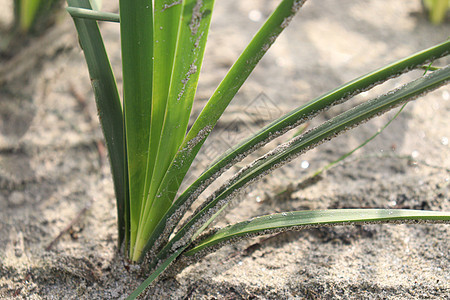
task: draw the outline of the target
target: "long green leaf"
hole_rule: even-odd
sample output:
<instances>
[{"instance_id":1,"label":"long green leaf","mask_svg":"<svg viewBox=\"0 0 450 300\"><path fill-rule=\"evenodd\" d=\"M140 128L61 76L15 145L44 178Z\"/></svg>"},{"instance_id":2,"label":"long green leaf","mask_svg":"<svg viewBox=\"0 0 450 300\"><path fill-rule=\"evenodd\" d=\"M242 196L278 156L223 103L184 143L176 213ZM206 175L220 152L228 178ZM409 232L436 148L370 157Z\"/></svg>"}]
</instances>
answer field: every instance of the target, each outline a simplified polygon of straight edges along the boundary
<instances>
[{"instance_id":1,"label":"long green leaf","mask_svg":"<svg viewBox=\"0 0 450 300\"><path fill-rule=\"evenodd\" d=\"M183 3L182 20L178 37L175 63L170 85L168 106L166 112L164 123L164 128L161 137L161 142L157 158L159 171L157 175L153 176L151 188L148 195L149 199L156 197L157 201L147 203L153 206L146 207L146 211L150 214L148 218L152 223L148 222L146 243L148 240L148 236L154 229L156 225L171 204L174 194L170 195L170 198L164 197L160 197L161 193L156 195L157 190L185 135L194 98L204 52L206 40L208 33L214 1L210 0L207 1L189 0Z\"/></svg>"},{"instance_id":2,"label":"long green leaf","mask_svg":"<svg viewBox=\"0 0 450 300\"><path fill-rule=\"evenodd\" d=\"M69 14L74 18L78 18L89 19L99 21L101 21L120 22L120 18L119 14L104 12L93 10L80 8L72 7L67 7L66 9Z\"/></svg>"},{"instance_id":3,"label":"long green leaf","mask_svg":"<svg viewBox=\"0 0 450 300\"><path fill-rule=\"evenodd\" d=\"M103 1L101 0L90 0L91 4L93 10L98 11L100 11L102 7Z\"/></svg>"},{"instance_id":4,"label":"long green leaf","mask_svg":"<svg viewBox=\"0 0 450 300\"><path fill-rule=\"evenodd\" d=\"M150 186L156 182L160 173L165 171L164 164L157 160L157 156L160 150L160 146L165 147L166 143L161 144L161 138L169 99L168 97L170 84L172 76L175 54L179 32L179 26L181 15L182 2L176 2L173 6L173 0L156 0L154 4L154 21L153 30L154 34L153 41L153 71L152 94L152 105L148 155L146 171L145 184L140 212L139 227L137 234L135 252L132 254L135 260L139 257L142 250L141 244L145 243L145 224L148 216L145 212L150 208L155 196L149 196ZM171 152L170 146L162 150L166 152Z\"/></svg>"},{"instance_id":5,"label":"long green leaf","mask_svg":"<svg viewBox=\"0 0 450 300\"><path fill-rule=\"evenodd\" d=\"M401 104L414 99L424 93L430 92L446 83L450 80L450 66L441 69L407 84L396 90L361 104L337 116L315 128L277 147L272 151L252 163L238 173L219 189L215 191L183 226L158 255L158 257L164 257L168 253L189 242L191 238L203 224L209 221L214 214L226 205L236 194L250 183L255 181L292 160L301 154L330 139L364 122Z\"/></svg>"},{"instance_id":6,"label":"long green leaf","mask_svg":"<svg viewBox=\"0 0 450 300\"><path fill-rule=\"evenodd\" d=\"M450 66L447 67L411 82L396 90L361 104L339 115L302 135L293 139L289 142L279 146L269 153L243 169L237 174L224 186L214 193L211 203L205 205L202 209L211 208L215 206L214 202L216 203L231 196L248 183L287 163L299 155L332 138L360 124L401 104L414 99L424 93L429 92L447 83L450 79ZM213 212L217 211L218 207L211 211Z\"/></svg>"},{"instance_id":7,"label":"long green leaf","mask_svg":"<svg viewBox=\"0 0 450 300\"><path fill-rule=\"evenodd\" d=\"M161 262L161 264L157 267L155 271L154 270L147 279L142 282L136 290L125 299L129 300L133 300L137 298L143 291L159 277L159 275L165 271L173 261L175 261L186 248L186 247L179 249L176 251L165 260Z\"/></svg>"},{"instance_id":8,"label":"long green leaf","mask_svg":"<svg viewBox=\"0 0 450 300\"><path fill-rule=\"evenodd\" d=\"M168 208L175 196L183 179L200 148L224 111L257 64L279 35L287 26L295 14L306 0L283 0L254 37L250 43L229 71L219 86L214 93L190 130L166 173L157 193L161 199L154 205L163 205ZM157 248L160 243L154 243L161 236L159 232L149 239L146 249L154 245ZM185 76L190 73L189 69L179 74ZM177 83L184 83L185 78L180 78ZM165 211L161 208L155 208L155 211ZM190 91L186 88L182 86L182 91ZM163 223L166 223L167 213Z\"/></svg>"},{"instance_id":9,"label":"long green leaf","mask_svg":"<svg viewBox=\"0 0 450 300\"><path fill-rule=\"evenodd\" d=\"M152 273L127 299L135 299L152 283L153 283L164 270L181 255L186 256L190 256L202 253L205 249L210 251L226 243L265 234L271 234L283 231L292 230L299 230L314 227L357 224L377 223L406 223L411 222L418 223L423 222L446 223L450 222L450 212L443 212L412 210L392 209L335 209L333 210L309 211L298 211L268 215L255 218L251 220L242 222L225 227L209 235L201 237L198 241L194 241L194 245L186 251L187 246L182 247L176 251L166 259L160 262L159 266Z\"/></svg>"},{"instance_id":10,"label":"long green leaf","mask_svg":"<svg viewBox=\"0 0 450 300\"><path fill-rule=\"evenodd\" d=\"M121 47L122 53L124 101L124 115L129 183L130 207L130 253L133 253L133 249L136 239L144 190L148 152L151 113L153 52L153 17L152 0L137 0L131 1L119 0L120 12Z\"/></svg>"},{"instance_id":11,"label":"long green leaf","mask_svg":"<svg viewBox=\"0 0 450 300\"><path fill-rule=\"evenodd\" d=\"M450 212L396 209L329 209L331 210L307 211L299 211L275 214L259 217L222 228L218 231L200 241L191 249L182 254L188 256L193 255L206 248L212 247L234 239L272 233L287 230L297 230L312 227L324 226L375 223L386 223L398 221L433 222L450 222Z\"/></svg>"},{"instance_id":12,"label":"long green leaf","mask_svg":"<svg viewBox=\"0 0 450 300\"><path fill-rule=\"evenodd\" d=\"M161 138L168 106L170 85L174 70L175 53L179 36L179 31L182 8L182 2L176 2L173 6L173 0L156 0L154 11L154 49L153 84L152 113L149 152L146 180L146 186L145 190L147 195L150 188L150 184L156 180L157 174L166 170L157 159L158 152L160 152ZM166 148L166 143L163 144L164 150L171 152L170 147ZM154 171L156 171L156 176L152 176ZM154 170L156 165L159 170ZM150 203L154 199L149 199Z\"/></svg>"},{"instance_id":13,"label":"long green leaf","mask_svg":"<svg viewBox=\"0 0 450 300\"><path fill-rule=\"evenodd\" d=\"M150 187L142 217L143 223L139 250L143 249L147 242L149 237L161 218L170 206L176 193L166 193L157 191L185 136L198 81L214 4L214 0L187 0L182 2L181 18L176 45L172 74L170 78L170 85L165 84L164 92L168 92L167 105L164 116L164 122L158 146L157 151L153 173L146 178L151 179ZM178 5L174 7L165 7L163 13L168 13ZM151 146L154 141L152 134Z\"/></svg>"},{"instance_id":14,"label":"long green leaf","mask_svg":"<svg viewBox=\"0 0 450 300\"><path fill-rule=\"evenodd\" d=\"M328 107L342 102L361 92L365 91L376 85L401 74L407 71L418 67L422 65L426 62L444 56L450 52L450 41L445 42L414 54L406 58L390 64L384 67L355 79L315 99L285 115L263 128L250 138L242 142L232 149L223 155L206 171L179 197L166 214L156 229L150 240L149 244L154 245L163 244L171 233L174 227L182 217L191 204L202 191L216 178L232 165L245 157L255 149L267 143L314 116L319 112Z\"/></svg>"},{"instance_id":15,"label":"long green leaf","mask_svg":"<svg viewBox=\"0 0 450 300\"><path fill-rule=\"evenodd\" d=\"M116 197L117 204L119 236L119 245L123 243L127 226L126 225L127 196L125 167L123 118L121 105L116 83L97 23L94 21L75 18L74 21L78 33L81 46L84 52L95 96L100 121L108 150ZM89 9L91 8L88 0L68 0L68 6Z\"/></svg>"},{"instance_id":16,"label":"long green leaf","mask_svg":"<svg viewBox=\"0 0 450 300\"><path fill-rule=\"evenodd\" d=\"M288 26L293 17L306 0L283 0L278 6L262 27L253 38L250 43L229 71L204 108L190 130L178 154L176 159L180 165L175 164L166 177L169 178L177 177L181 181L202 145L224 111L253 70L257 64L284 29ZM176 185L178 181L172 180L172 186L169 186L169 190L177 190Z\"/></svg>"},{"instance_id":17,"label":"long green leaf","mask_svg":"<svg viewBox=\"0 0 450 300\"><path fill-rule=\"evenodd\" d=\"M202 174L177 200L181 204L189 197L198 193L208 186L205 182L209 183L210 179L218 176L231 165L242 159L259 147L263 146L275 138L280 136L289 130L299 125L312 118L325 109L340 103L389 79L420 66L425 62L439 58L450 53L450 40L412 55L406 58L388 65L382 68L355 79L311 101L274 121L249 138L243 141L225 153L214 162L211 167Z\"/></svg>"}]
</instances>

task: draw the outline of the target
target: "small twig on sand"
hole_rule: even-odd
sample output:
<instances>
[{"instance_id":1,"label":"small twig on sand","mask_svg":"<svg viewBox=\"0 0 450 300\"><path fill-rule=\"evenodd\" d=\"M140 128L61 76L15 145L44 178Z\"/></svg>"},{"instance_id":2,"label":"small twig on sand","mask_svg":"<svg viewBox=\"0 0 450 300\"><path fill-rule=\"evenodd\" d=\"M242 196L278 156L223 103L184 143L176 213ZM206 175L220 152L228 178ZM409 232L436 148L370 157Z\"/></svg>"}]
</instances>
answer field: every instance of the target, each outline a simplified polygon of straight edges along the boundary
<instances>
[{"instance_id":1,"label":"small twig on sand","mask_svg":"<svg viewBox=\"0 0 450 300\"><path fill-rule=\"evenodd\" d=\"M69 89L69 93L74 97L82 111L88 123L90 123L93 128L99 127L98 126L98 125L92 117L89 111L86 97L80 92L76 89L74 84L70 83ZM99 156L99 160L100 166L103 166L106 162L107 157L106 150L103 140L99 139L96 144L97 150Z\"/></svg>"},{"instance_id":2,"label":"small twig on sand","mask_svg":"<svg viewBox=\"0 0 450 300\"><path fill-rule=\"evenodd\" d=\"M86 97L80 92L76 89L74 84L70 82L69 89L69 93L74 97L78 104L87 122L92 124L93 120L88 108L87 101Z\"/></svg>"},{"instance_id":3,"label":"small twig on sand","mask_svg":"<svg viewBox=\"0 0 450 300\"><path fill-rule=\"evenodd\" d=\"M61 231L58 235L45 249L46 251L50 251L51 249L59 240L65 233L69 232L69 231L76 223L80 221L81 217L90 209L91 205L90 203L83 208L69 224Z\"/></svg>"},{"instance_id":4,"label":"small twig on sand","mask_svg":"<svg viewBox=\"0 0 450 300\"><path fill-rule=\"evenodd\" d=\"M102 166L106 164L107 162L107 151L103 141L103 140L98 139L96 144L98 153L100 166Z\"/></svg>"}]
</instances>

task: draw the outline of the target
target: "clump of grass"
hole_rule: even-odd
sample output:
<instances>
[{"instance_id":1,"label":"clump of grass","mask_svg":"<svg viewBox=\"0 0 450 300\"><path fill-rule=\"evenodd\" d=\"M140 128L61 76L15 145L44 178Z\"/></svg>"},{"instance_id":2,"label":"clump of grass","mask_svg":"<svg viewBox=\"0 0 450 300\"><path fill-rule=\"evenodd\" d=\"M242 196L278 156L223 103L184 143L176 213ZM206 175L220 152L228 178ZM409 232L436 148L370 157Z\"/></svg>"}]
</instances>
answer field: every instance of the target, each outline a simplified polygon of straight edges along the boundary
<instances>
[{"instance_id":1,"label":"clump of grass","mask_svg":"<svg viewBox=\"0 0 450 300\"><path fill-rule=\"evenodd\" d=\"M440 24L444 21L450 6L450 1L448 0L422 0L423 5L425 9L428 13L429 20L434 24L436 25Z\"/></svg>"},{"instance_id":2,"label":"clump of grass","mask_svg":"<svg viewBox=\"0 0 450 300\"><path fill-rule=\"evenodd\" d=\"M14 54L17 47L22 46L24 42L28 37L42 33L54 23L57 18L57 10L61 8L62 0L13 0L13 11L14 19L8 31L1 34L0 41L0 55L10 56Z\"/></svg>"},{"instance_id":3,"label":"clump of grass","mask_svg":"<svg viewBox=\"0 0 450 300\"><path fill-rule=\"evenodd\" d=\"M225 76L189 130L188 123L196 90L214 4L214 0L150 0L120 1L120 15L93 10L89 0L68 0L70 13L73 17L88 66L102 127L109 153L117 203L119 247L131 261L142 264L150 275L129 298L135 298L173 263L178 263L191 257L197 258L225 243L246 237L314 226L325 226L353 223L449 222L450 212L375 209L369 210L335 210L290 212L265 216L232 225L216 231L205 233L209 225L227 206L232 199L245 187L318 145L376 116L410 101L447 83L450 78L450 66L437 69L397 89L356 106L312 129L302 132L243 168L209 196L201 206L180 225L181 220L197 197L221 174L260 147L316 116L319 112L346 101L356 95L392 78L446 55L450 52L449 40L357 78L303 105L278 119L230 149L215 161L183 192L179 194L179 188L194 159L220 117L259 61L305 2L300 0L282 0ZM121 100L97 23L100 20L120 22L124 94Z\"/></svg>"},{"instance_id":4,"label":"clump of grass","mask_svg":"<svg viewBox=\"0 0 450 300\"><path fill-rule=\"evenodd\" d=\"M15 27L20 33L25 34L32 30L35 25L39 19L46 18L51 13L54 8L60 1L58 0L45 0L47 1L39 0L14 0L14 5Z\"/></svg>"}]
</instances>

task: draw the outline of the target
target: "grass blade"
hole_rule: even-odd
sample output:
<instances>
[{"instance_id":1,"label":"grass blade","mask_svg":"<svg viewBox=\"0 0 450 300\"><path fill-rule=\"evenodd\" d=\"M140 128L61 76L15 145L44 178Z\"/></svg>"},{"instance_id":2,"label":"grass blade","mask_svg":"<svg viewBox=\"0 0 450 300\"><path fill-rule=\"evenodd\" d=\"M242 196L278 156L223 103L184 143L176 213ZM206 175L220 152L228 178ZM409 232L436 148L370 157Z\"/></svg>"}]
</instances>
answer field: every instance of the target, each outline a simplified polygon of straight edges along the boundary
<instances>
[{"instance_id":1,"label":"grass blade","mask_svg":"<svg viewBox=\"0 0 450 300\"><path fill-rule=\"evenodd\" d=\"M156 184L157 178L160 173L165 171L165 167L158 159L158 154L160 150L161 142L161 138L168 106L168 97L170 84L172 76L175 54L179 32L179 26L181 15L181 3L169 6L172 1L168 0L157 0L154 7L153 44L153 61L152 106L150 123L150 131L148 149L148 155L144 189L142 197L139 220L139 226L136 239L136 247L132 254L133 260L137 260L141 253L147 232L147 227L145 224L148 218L148 211L154 199L154 195L149 195L149 191L152 185ZM170 147L164 151L171 151Z\"/></svg>"},{"instance_id":2,"label":"grass blade","mask_svg":"<svg viewBox=\"0 0 450 300\"><path fill-rule=\"evenodd\" d=\"M148 178L152 178L143 215L143 221L149 220L142 227L142 250L147 242L150 235L171 204L175 193L157 191L185 136L197 85L214 4L214 0L187 0L182 2L181 11L181 19L174 53L173 62L173 68L170 81L163 83L165 96L167 101L164 117L164 121L157 146L152 153L157 153L155 159L158 163L153 172ZM167 14L177 8L179 4L169 7L166 3L162 13ZM151 148L154 142L152 130ZM163 29L168 24L162 24ZM156 31L161 27L155 27Z\"/></svg>"},{"instance_id":3,"label":"grass blade","mask_svg":"<svg viewBox=\"0 0 450 300\"><path fill-rule=\"evenodd\" d=\"M212 96L187 135L164 177L157 194L161 196L161 203L168 204L172 202L186 173L199 150L220 116L253 70L259 61L267 51L303 4L306 0L283 0L258 32L230 70ZM160 235L158 231L149 241L148 246L153 244ZM182 76L191 73L189 69L182 72ZM189 91L183 84L181 91ZM180 78L178 82L183 82L186 78ZM156 211L163 211L160 208Z\"/></svg>"},{"instance_id":4,"label":"grass blade","mask_svg":"<svg viewBox=\"0 0 450 300\"><path fill-rule=\"evenodd\" d=\"M133 300L137 298L146 288L156 280L161 273L165 271L174 260L178 258L185 249L187 247L185 247L178 250L171 255L159 265L156 269L135 291L126 298L128 300Z\"/></svg>"},{"instance_id":5,"label":"grass blade","mask_svg":"<svg viewBox=\"0 0 450 300\"><path fill-rule=\"evenodd\" d=\"M90 0L91 4L93 10L98 11L100 11L102 6L102 0Z\"/></svg>"},{"instance_id":6,"label":"grass blade","mask_svg":"<svg viewBox=\"0 0 450 300\"><path fill-rule=\"evenodd\" d=\"M67 7L66 9L69 14L74 18L90 19L92 20L101 21L120 22L120 18L119 14L112 13L108 12L104 12L93 10L74 7Z\"/></svg>"},{"instance_id":7,"label":"grass blade","mask_svg":"<svg viewBox=\"0 0 450 300\"><path fill-rule=\"evenodd\" d=\"M214 162L211 167L202 174L177 200L176 204L182 205L191 195L195 195L204 190L212 181L211 179L216 178L230 166L247 156L251 152L299 125L312 118L325 109L329 107L343 102L350 98L379 84L410 70L421 66L424 62L442 57L450 52L450 40L412 55L406 58L388 65L382 68L355 79L346 84L331 91L311 101L274 121L249 138L243 141L225 153Z\"/></svg>"},{"instance_id":8,"label":"grass blade","mask_svg":"<svg viewBox=\"0 0 450 300\"><path fill-rule=\"evenodd\" d=\"M119 4L120 10L120 22L122 54L124 99L124 116L129 185L130 209L130 253L132 253L136 238L144 190L146 169L142 167L147 165L151 112L152 86L153 50L153 23L152 0L140 0L130 1L120 0Z\"/></svg>"},{"instance_id":9,"label":"grass blade","mask_svg":"<svg viewBox=\"0 0 450 300\"><path fill-rule=\"evenodd\" d=\"M178 177L182 179L185 175L190 165L209 134L228 105L261 59L276 39L287 26L295 14L305 2L304 0L283 0L278 6L262 27L253 38L250 43L234 64L209 100L190 130L175 160L184 162L179 166L175 166L169 170L168 178ZM174 183L168 190L177 190L174 185L178 181L173 181Z\"/></svg>"},{"instance_id":10,"label":"grass blade","mask_svg":"<svg viewBox=\"0 0 450 300\"><path fill-rule=\"evenodd\" d=\"M410 222L446 222L450 222L450 212L425 211L419 210L393 209L329 209L331 210L307 211L302 211L274 214L255 218L251 220L242 222L223 228L199 241L193 248L183 253L183 255L189 256L193 255L206 248L222 245L226 242L255 236L289 230L298 230L311 227L357 224L376 223L393 223L400 221L405 223Z\"/></svg>"},{"instance_id":11,"label":"grass blade","mask_svg":"<svg viewBox=\"0 0 450 300\"><path fill-rule=\"evenodd\" d=\"M341 103L359 93L367 90L376 85L410 70L421 66L428 61L442 57L450 52L450 40L412 55L406 58L390 64L384 67L355 79L315 99L285 115L263 128L253 136L239 144L225 153L188 188L175 202L166 214L158 226L150 240L149 244L156 245L156 248L165 242L175 226L199 194L216 178L232 165L241 160L256 149L266 144L275 138L280 136L286 132L318 114L322 110L330 106ZM175 176L173 171L168 173Z\"/></svg>"},{"instance_id":12,"label":"grass blade","mask_svg":"<svg viewBox=\"0 0 450 300\"><path fill-rule=\"evenodd\" d=\"M368 120L393 108L441 86L450 80L450 66L441 69L407 84L403 87L361 104L337 116L315 128L279 146L243 169L216 191L205 202L183 226L158 255L163 257L169 252L189 242L191 238L203 224L210 220L213 215L222 208L241 190L251 183L289 162L303 153L332 138Z\"/></svg>"},{"instance_id":13,"label":"grass blade","mask_svg":"<svg viewBox=\"0 0 450 300\"><path fill-rule=\"evenodd\" d=\"M101 125L108 150L116 197L118 214L119 240L119 246L123 241L126 233L127 223L125 215L127 199L127 194L125 173L124 136L122 108L115 80L97 23L95 21L75 18L74 21L79 36L79 40L85 56L94 92ZM88 0L68 0L69 6L80 8L91 9L90 5Z\"/></svg>"},{"instance_id":14,"label":"grass blade","mask_svg":"<svg viewBox=\"0 0 450 300\"><path fill-rule=\"evenodd\" d=\"M154 11L154 53L152 103L152 113L150 135L149 153L145 188L146 198L150 188L150 184L156 180L153 174L156 164L158 167L157 173L166 171L157 160L157 156L160 149L161 142L161 138L168 106L170 85L174 70L175 53L178 41L182 4L181 2L170 6L173 0L156 0ZM146 201L153 201L152 197ZM170 148L165 150L171 152Z\"/></svg>"}]
</instances>

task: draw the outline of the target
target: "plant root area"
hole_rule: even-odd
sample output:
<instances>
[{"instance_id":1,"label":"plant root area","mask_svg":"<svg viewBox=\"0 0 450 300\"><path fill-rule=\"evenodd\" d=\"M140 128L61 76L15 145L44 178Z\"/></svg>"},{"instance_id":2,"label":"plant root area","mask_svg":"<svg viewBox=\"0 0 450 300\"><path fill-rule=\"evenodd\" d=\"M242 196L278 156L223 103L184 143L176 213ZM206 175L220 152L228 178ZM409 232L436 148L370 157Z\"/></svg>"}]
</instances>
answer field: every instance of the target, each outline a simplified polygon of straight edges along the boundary
<instances>
[{"instance_id":1,"label":"plant root area","mask_svg":"<svg viewBox=\"0 0 450 300\"><path fill-rule=\"evenodd\" d=\"M106 153L87 70L72 21L64 13L55 26L20 43L0 58L0 299L125 299L142 281L138 267L131 265L118 254L114 192ZM370 225L313 229L261 237L226 246L185 269L174 278L161 278L142 298L149 299L442 299L450 296L450 227L446 225L419 225ZM446 40L450 31L449 23L434 27L426 21L419 0L401 1L375 1L324 0L307 2L240 91L205 145L186 180L190 182L221 152L273 119L337 86L386 64ZM394 122L368 145L306 185L304 180L315 171L361 144L392 118L394 111L373 120L309 152L251 187L237 199L226 215L216 222L215 227L261 215L285 211L336 208L406 208L450 211L449 191L450 187L450 90L443 87L409 104ZM217 1L193 114L197 115L228 69L278 2L267 0ZM423 69L401 76L319 116L308 124L309 129L354 105L423 75ZM101 27L120 90L122 83L118 24L103 23ZM293 136L296 132L290 132L258 151L223 176L210 189L216 188L243 165ZM7 10L0 12L0 34L6 34ZM117 5L108 3L104 10L117 11ZM437 65L450 62L446 58Z\"/></svg>"}]
</instances>

